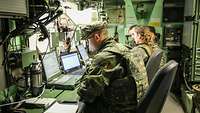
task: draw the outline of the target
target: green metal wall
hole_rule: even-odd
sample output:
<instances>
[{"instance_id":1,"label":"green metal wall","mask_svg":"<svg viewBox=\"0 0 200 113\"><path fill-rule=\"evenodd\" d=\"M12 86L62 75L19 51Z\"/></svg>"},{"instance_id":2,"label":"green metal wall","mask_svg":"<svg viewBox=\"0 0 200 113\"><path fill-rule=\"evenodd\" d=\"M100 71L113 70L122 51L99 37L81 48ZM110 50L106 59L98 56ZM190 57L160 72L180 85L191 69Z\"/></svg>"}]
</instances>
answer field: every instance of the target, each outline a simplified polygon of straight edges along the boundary
<instances>
[{"instance_id":1,"label":"green metal wall","mask_svg":"<svg viewBox=\"0 0 200 113\"><path fill-rule=\"evenodd\" d=\"M4 55L3 50L3 46L0 46L0 81L1 79L0 86L0 90L6 89L5 88L6 86L6 82L5 75L4 67L5 66L1 65L3 61ZM4 32L3 31L3 22L0 18L0 33ZM0 39L2 39L2 35L0 35Z\"/></svg>"},{"instance_id":2,"label":"green metal wall","mask_svg":"<svg viewBox=\"0 0 200 113\"><path fill-rule=\"evenodd\" d=\"M150 25L155 27L157 32L161 34L160 43L161 47L163 47L163 29L162 22L163 4L163 0L158 0L154 1L148 0L142 1L144 0L124 0L124 2L123 6L119 7L116 6L112 6L105 8L107 13L108 13L109 29L109 36L114 36L115 28L117 25L118 29L117 29L119 36L119 42L124 44L131 41L128 41L125 36L127 33L129 27L133 25Z\"/></svg>"},{"instance_id":3,"label":"green metal wall","mask_svg":"<svg viewBox=\"0 0 200 113\"><path fill-rule=\"evenodd\" d=\"M5 89L6 85L6 84L5 80L6 81L5 77L4 66L0 65L0 81L1 79L0 86L0 90L1 90ZM0 50L0 63L4 62L3 61L3 57L4 53L3 55L3 49L1 45Z\"/></svg>"}]
</instances>

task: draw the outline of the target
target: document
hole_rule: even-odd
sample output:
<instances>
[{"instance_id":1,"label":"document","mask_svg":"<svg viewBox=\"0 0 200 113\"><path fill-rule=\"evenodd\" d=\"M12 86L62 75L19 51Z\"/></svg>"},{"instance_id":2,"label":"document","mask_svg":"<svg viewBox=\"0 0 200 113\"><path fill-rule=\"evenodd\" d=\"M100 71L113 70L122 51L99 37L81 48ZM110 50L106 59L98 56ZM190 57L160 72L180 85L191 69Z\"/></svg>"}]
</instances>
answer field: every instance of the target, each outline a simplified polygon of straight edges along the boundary
<instances>
[{"instance_id":1,"label":"document","mask_svg":"<svg viewBox=\"0 0 200 113\"><path fill-rule=\"evenodd\" d=\"M44 112L45 113L75 113L78 107L78 104L70 103L61 104L57 102L55 102L51 107Z\"/></svg>"}]
</instances>

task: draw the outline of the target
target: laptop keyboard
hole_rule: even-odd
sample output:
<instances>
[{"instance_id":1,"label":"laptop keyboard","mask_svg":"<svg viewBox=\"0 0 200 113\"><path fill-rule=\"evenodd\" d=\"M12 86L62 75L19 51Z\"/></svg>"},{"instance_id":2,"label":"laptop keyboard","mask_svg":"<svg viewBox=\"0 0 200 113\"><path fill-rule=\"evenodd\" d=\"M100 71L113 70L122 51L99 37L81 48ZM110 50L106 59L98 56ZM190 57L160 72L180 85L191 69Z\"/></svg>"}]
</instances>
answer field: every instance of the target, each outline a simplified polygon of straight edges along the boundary
<instances>
[{"instance_id":1,"label":"laptop keyboard","mask_svg":"<svg viewBox=\"0 0 200 113\"><path fill-rule=\"evenodd\" d=\"M55 102L56 102L56 99L54 98L40 98L34 97L36 98L30 98L25 100L26 105L35 106L33 105L40 107L48 108L50 106Z\"/></svg>"},{"instance_id":2,"label":"laptop keyboard","mask_svg":"<svg viewBox=\"0 0 200 113\"><path fill-rule=\"evenodd\" d=\"M85 71L85 68L81 68L83 69L79 69L77 70L62 76L62 77L55 81L54 84L57 90L58 89L63 89L70 90L74 90L75 86L75 84L77 81L78 80L81 78Z\"/></svg>"},{"instance_id":3,"label":"laptop keyboard","mask_svg":"<svg viewBox=\"0 0 200 113\"><path fill-rule=\"evenodd\" d=\"M63 76L56 81L55 83L58 84L63 84L73 76L71 75L65 75Z\"/></svg>"},{"instance_id":4,"label":"laptop keyboard","mask_svg":"<svg viewBox=\"0 0 200 113\"><path fill-rule=\"evenodd\" d=\"M68 74L71 75L83 75L85 71L85 69L83 68L81 69L79 69Z\"/></svg>"}]
</instances>

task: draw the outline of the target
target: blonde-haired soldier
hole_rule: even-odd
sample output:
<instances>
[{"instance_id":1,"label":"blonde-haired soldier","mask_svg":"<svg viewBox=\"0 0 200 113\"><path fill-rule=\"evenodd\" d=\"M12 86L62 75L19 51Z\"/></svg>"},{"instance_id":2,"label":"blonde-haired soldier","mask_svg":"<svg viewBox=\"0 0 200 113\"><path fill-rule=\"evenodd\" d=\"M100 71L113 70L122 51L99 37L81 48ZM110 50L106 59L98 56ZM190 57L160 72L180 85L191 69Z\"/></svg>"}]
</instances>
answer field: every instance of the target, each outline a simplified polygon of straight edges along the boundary
<instances>
[{"instance_id":1,"label":"blonde-haired soldier","mask_svg":"<svg viewBox=\"0 0 200 113\"><path fill-rule=\"evenodd\" d=\"M138 54L143 58L145 64L146 64L149 58L153 52L152 44L150 40L150 38L145 36L144 27L142 26L134 26L136 25L130 27L128 32L129 34L133 39L136 46L134 47L133 47L132 51L135 52L135 51L139 53Z\"/></svg>"}]
</instances>

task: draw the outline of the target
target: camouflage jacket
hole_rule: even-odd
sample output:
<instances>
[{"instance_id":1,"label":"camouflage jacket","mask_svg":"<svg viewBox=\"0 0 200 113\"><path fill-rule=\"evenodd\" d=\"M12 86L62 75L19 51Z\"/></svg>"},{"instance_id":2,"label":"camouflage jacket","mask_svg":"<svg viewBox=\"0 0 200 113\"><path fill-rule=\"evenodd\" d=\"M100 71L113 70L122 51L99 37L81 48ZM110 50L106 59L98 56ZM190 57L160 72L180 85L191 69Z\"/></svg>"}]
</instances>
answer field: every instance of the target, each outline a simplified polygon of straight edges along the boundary
<instances>
[{"instance_id":1,"label":"camouflage jacket","mask_svg":"<svg viewBox=\"0 0 200 113\"><path fill-rule=\"evenodd\" d=\"M135 72L136 74L135 79L137 86L137 98L139 102L141 98L142 98L144 94L147 90L149 86L148 81L148 77L146 72L146 68L144 64L147 63L148 60L150 55L152 54L152 49L148 46L144 44L139 44L141 45L138 45L134 47L129 51L132 53L133 53L132 58L133 59L135 59L133 60L137 62L135 63L137 67L137 68L141 69L139 71L140 73ZM141 60L142 58L142 62Z\"/></svg>"},{"instance_id":2,"label":"camouflage jacket","mask_svg":"<svg viewBox=\"0 0 200 113\"><path fill-rule=\"evenodd\" d=\"M131 49L133 50L130 51L134 52L140 56L141 56L144 61L145 65L147 63L149 58L153 52L153 49L147 45L145 44L140 44L138 45Z\"/></svg>"},{"instance_id":3,"label":"camouflage jacket","mask_svg":"<svg viewBox=\"0 0 200 113\"><path fill-rule=\"evenodd\" d=\"M78 88L77 92L80 97L80 100L85 102L86 103L86 107L84 113L135 113L136 108L137 104L137 93L136 84L135 80L131 77L127 76L126 72L126 68L123 60L115 54L112 53L107 51L108 49L110 50L118 48L122 50L118 52L127 50L127 48L111 40L106 40L102 46L99 50L99 52L95 55L91 65L88 66L86 71L84 75L81 79Z\"/></svg>"}]
</instances>

